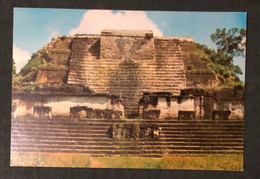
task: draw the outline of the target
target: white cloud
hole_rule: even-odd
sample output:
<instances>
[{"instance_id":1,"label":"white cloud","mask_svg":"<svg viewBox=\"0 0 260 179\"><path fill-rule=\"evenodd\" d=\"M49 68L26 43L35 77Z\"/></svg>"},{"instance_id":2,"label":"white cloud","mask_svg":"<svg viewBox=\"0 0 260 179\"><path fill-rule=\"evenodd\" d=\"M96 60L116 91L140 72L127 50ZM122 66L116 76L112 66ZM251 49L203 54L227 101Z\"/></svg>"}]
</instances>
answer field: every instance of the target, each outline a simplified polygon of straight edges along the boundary
<instances>
[{"instance_id":1,"label":"white cloud","mask_svg":"<svg viewBox=\"0 0 260 179\"><path fill-rule=\"evenodd\" d=\"M153 30L154 35L157 36L162 36L163 34L162 32L157 26L147 15L144 11L120 11L116 13L114 13L110 10L88 10L83 16L83 17L78 27L73 29L69 32L69 35L78 34L100 34L101 30L101 29L132 30Z\"/></svg>"},{"instance_id":2,"label":"white cloud","mask_svg":"<svg viewBox=\"0 0 260 179\"><path fill-rule=\"evenodd\" d=\"M27 64L27 63L31 56L29 52L25 50L18 47L14 44L13 47L13 58L15 62L16 70L17 73L19 73L22 67L26 64Z\"/></svg>"}]
</instances>

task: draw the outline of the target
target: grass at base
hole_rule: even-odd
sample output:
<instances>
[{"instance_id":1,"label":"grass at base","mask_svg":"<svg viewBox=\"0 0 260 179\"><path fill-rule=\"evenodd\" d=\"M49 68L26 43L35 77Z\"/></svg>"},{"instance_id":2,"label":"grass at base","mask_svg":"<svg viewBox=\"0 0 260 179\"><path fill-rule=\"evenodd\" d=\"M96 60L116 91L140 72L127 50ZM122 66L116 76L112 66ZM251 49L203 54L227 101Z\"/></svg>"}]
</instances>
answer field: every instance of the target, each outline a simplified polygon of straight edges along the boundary
<instances>
[{"instance_id":1,"label":"grass at base","mask_svg":"<svg viewBox=\"0 0 260 179\"><path fill-rule=\"evenodd\" d=\"M34 167L75 167L79 168L84 167L89 167L90 165L90 158L88 155L75 153L29 153L25 152L25 153L16 152L12 152L11 154L10 163L11 166L15 166Z\"/></svg>"},{"instance_id":2,"label":"grass at base","mask_svg":"<svg viewBox=\"0 0 260 179\"><path fill-rule=\"evenodd\" d=\"M127 156L123 157L102 157L96 158L100 163L104 164L105 168L137 168L160 169L179 169L202 170L220 170L239 171L243 171L243 154L206 154L204 155L177 155L167 156L160 158L136 157L131 157Z\"/></svg>"},{"instance_id":3,"label":"grass at base","mask_svg":"<svg viewBox=\"0 0 260 179\"><path fill-rule=\"evenodd\" d=\"M79 168L83 167L98 168L130 168L153 169L178 169L201 170L220 170L239 171L243 171L243 154L216 154L194 155L177 155L165 156L161 158L143 157L126 156L106 157L91 157L85 154L69 153L20 153L16 152L11 154L11 166L17 166L52 167L75 167Z\"/></svg>"}]
</instances>

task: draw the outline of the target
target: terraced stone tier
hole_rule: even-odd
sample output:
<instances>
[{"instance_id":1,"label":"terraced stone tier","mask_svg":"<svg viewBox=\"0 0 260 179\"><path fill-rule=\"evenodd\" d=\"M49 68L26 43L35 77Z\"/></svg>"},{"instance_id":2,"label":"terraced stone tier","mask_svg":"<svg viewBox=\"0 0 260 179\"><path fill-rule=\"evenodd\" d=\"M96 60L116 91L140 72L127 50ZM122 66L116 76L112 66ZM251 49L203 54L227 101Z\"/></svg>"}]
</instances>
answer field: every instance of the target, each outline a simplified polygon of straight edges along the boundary
<instances>
[{"instance_id":1,"label":"terraced stone tier","mask_svg":"<svg viewBox=\"0 0 260 179\"><path fill-rule=\"evenodd\" d=\"M112 120L90 119L79 119L59 118L47 119L32 118L28 119L12 119L11 138L11 152L54 152L77 153L84 153L93 156L103 156L126 155L154 157L160 157L169 154L199 154L222 153L234 154L237 153L243 153L244 147L244 125L243 121L189 121L167 120L163 121L153 120L134 121L137 123L149 123L158 124L161 129L159 139L148 138L132 139L114 139L110 137L109 128L114 123L132 123L128 120Z\"/></svg>"}]
</instances>

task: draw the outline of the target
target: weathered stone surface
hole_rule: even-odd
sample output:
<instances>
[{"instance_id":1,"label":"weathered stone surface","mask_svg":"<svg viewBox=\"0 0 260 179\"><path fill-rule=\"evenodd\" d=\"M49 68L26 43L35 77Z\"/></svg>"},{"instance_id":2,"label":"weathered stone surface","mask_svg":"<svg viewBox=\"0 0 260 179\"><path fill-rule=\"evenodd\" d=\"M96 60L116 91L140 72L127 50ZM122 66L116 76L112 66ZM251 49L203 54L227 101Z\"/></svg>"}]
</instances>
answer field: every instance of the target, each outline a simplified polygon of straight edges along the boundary
<instances>
[{"instance_id":1,"label":"weathered stone surface","mask_svg":"<svg viewBox=\"0 0 260 179\"><path fill-rule=\"evenodd\" d=\"M90 119L94 118L103 119L122 119L123 115L122 116L123 112L121 111L116 111L109 109L96 109L90 108L86 106L75 106L70 108L70 116L74 118L78 118L76 117L82 118L82 117L86 118L90 118Z\"/></svg>"},{"instance_id":2,"label":"weathered stone surface","mask_svg":"<svg viewBox=\"0 0 260 179\"><path fill-rule=\"evenodd\" d=\"M104 118L107 119L122 119L123 115L122 116L122 111L118 111L110 110L106 109L105 111L104 109L103 115L104 113Z\"/></svg>"},{"instance_id":3,"label":"weathered stone surface","mask_svg":"<svg viewBox=\"0 0 260 179\"><path fill-rule=\"evenodd\" d=\"M62 37L58 37L52 38L51 42L44 46L42 49L48 49L52 48L59 49L69 49L73 38L72 37L68 37L64 36Z\"/></svg>"},{"instance_id":4,"label":"weathered stone surface","mask_svg":"<svg viewBox=\"0 0 260 179\"><path fill-rule=\"evenodd\" d=\"M178 118L180 120L195 120L195 111L179 111Z\"/></svg>"},{"instance_id":5,"label":"weathered stone surface","mask_svg":"<svg viewBox=\"0 0 260 179\"><path fill-rule=\"evenodd\" d=\"M141 37L152 38L153 36L153 31L151 30L112 30L104 29L103 31L102 29L101 36L114 36L131 37Z\"/></svg>"},{"instance_id":6,"label":"weathered stone surface","mask_svg":"<svg viewBox=\"0 0 260 179\"><path fill-rule=\"evenodd\" d=\"M42 69L42 68L38 70L36 78L36 82L45 83L58 83L62 84L67 79L65 79L67 75L67 70L47 69Z\"/></svg>"},{"instance_id":7,"label":"weathered stone surface","mask_svg":"<svg viewBox=\"0 0 260 179\"><path fill-rule=\"evenodd\" d=\"M228 120L230 117L231 111L220 111L214 110L213 113L213 120Z\"/></svg>"},{"instance_id":8,"label":"weathered stone surface","mask_svg":"<svg viewBox=\"0 0 260 179\"><path fill-rule=\"evenodd\" d=\"M60 49L61 47L57 48L59 49L46 49L43 54L43 57L46 63L52 64L54 67L55 65L62 66L66 66L67 68L69 61L69 59L71 51L70 51L69 47L65 49Z\"/></svg>"},{"instance_id":9,"label":"weathered stone surface","mask_svg":"<svg viewBox=\"0 0 260 179\"><path fill-rule=\"evenodd\" d=\"M231 111L230 116L226 119L236 119L240 120L244 118L244 99L243 101L244 93L244 89L237 88L221 89L196 89L188 89L182 90L181 96L173 96L167 93L145 93L143 97L139 103L139 114L143 116L146 119L150 118L155 119L170 119L193 120L212 120L213 115L213 111ZM154 113L153 111L157 111L157 117ZM219 114L221 119L222 114Z\"/></svg>"},{"instance_id":10,"label":"weathered stone surface","mask_svg":"<svg viewBox=\"0 0 260 179\"><path fill-rule=\"evenodd\" d=\"M33 115L35 117L39 117L43 118L41 117L46 117L51 118L52 116L52 111L51 107L45 106L34 106Z\"/></svg>"},{"instance_id":11,"label":"weathered stone surface","mask_svg":"<svg viewBox=\"0 0 260 179\"><path fill-rule=\"evenodd\" d=\"M135 123L124 123L116 124L116 123L112 125L109 131L112 135L111 136L112 138L121 139L131 139L148 138L159 139L160 135L160 130L161 130L157 124L153 124Z\"/></svg>"},{"instance_id":12,"label":"weathered stone surface","mask_svg":"<svg viewBox=\"0 0 260 179\"><path fill-rule=\"evenodd\" d=\"M215 73L211 72L203 71L187 71L186 74L187 83L187 87L199 87L212 86L216 86L220 83L219 82Z\"/></svg>"},{"instance_id":13,"label":"weathered stone surface","mask_svg":"<svg viewBox=\"0 0 260 179\"><path fill-rule=\"evenodd\" d=\"M244 95L244 89L240 88L215 90L207 89L197 89L193 87L216 86L219 82L214 72L210 67L206 57L201 56L193 40L189 38L169 37L154 37L152 31L136 31L102 30L101 35L77 35L70 37L61 37L55 38L41 50L41 56L48 65L44 65L39 68L37 73L30 73L27 78L48 85L41 85L46 90L39 90L38 85L35 89L35 93L44 94L47 92L54 95L69 93L72 95L83 96L95 94L100 95L110 95L108 101L101 103L103 105L86 103L79 99L72 101L65 102L63 97L54 101L45 103L41 101L41 104L47 105L51 104L56 114L61 114L61 109L57 109L56 104L61 104L66 105L65 110L69 115L69 108L78 105L85 105L92 109L86 111L86 117L114 119L120 119L124 116L131 118L141 116L146 119L177 119L180 111L186 112L191 111L195 111L195 119L211 119L214 110L227 110L231 111L230 118L239 118L243 117ZM22 110L24 114L30 113L24 105ZM61 87L54 87L55 83ZM187 87L192 87L192 89L184 89ZM18 112L21 108L18 105ZM33 106L34 105L30 105L30 110Z\"/></svg>"},{"instance_id":14,"label":"weathered stone surface","mask_svg":"<svg viewBox=\"0 0 260 179\"><path fill-rule=\"evenodd\" d=\"M71 107L70 110L70 117L75 118L82 118L87 117L87 112L88 108L85 106L78 106L74 107Z\"/></svg>"},{"instance_id":15,"label":"weathered stone surface","mask_svg":"<svg viewBox=\"0 0 260 179\"><path fill-rule=\"evenodd\" d=\"M112 131L111 129L112 134L112 138L118 139L122 138L122 131L124 127L124 124L113 124L112 127Z\"/></svg>"},{"instance_id":16,"label":"weathered stone surface","mask_svg":"<svg viewBox=\"0 0 260 179\"><path fill-rule=\"evenodd\" d=\"M88 93L82 93L82 88L77 89L80 91L76 92L75 93L76 89L69 89L64 93L55 91L56 87L47 92L35 93L17 93L13 95L13 105L14 107L12 113L13 116L28 116L26 115L33 116L33 110L34 106L48 106L52 108L52 116L71 116L71 108L76 107L84 107L81 109L85 109L86 114L75 114L75 116L82 116L91 118L91 116L94 118L104 119L106 113L106 116L109 116L109 119L121 119L125 116L123 112L124 108L120 100L118 100L113 96L114 103L110 105L110 96L106 95L92 95ZM72 94L67 94L70 90Z\"/></svg>"},{"instance_id":17,"label":"weathered stone surface","mask_svg":"<svg viewBox=\"0 0 260 179\"><path fill-rule=\"evenodd\" d=\"M184 64L185 73L186 77L186 86L189 87L198 87L213 86L211 87L217 86L220 82L217 77L217 76L212 69L206 57L207 56L200 55L203 54L200 49L198 49L195 43L191 41L181 41L181 45L182 57Z\"/></svg>"},{"instance_id":18,"label":"weathered stone surface","mask_svg":"<svg viewBox=\"0 0 260 179\"><path fill-rule=\"evenodd\" d=\"M146 119L159 119L160 113L162 111L158 110L147 110L149 111L144 111L143 114L143 118Z\"/></svg>"}]
</instances>

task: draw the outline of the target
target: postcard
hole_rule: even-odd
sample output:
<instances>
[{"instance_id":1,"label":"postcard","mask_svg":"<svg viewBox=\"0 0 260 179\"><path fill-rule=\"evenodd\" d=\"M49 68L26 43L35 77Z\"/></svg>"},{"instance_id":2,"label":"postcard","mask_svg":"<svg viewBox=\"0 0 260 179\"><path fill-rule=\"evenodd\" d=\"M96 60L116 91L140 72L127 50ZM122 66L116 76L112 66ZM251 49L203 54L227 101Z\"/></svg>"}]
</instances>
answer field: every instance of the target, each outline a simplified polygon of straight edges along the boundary
<instances>
[{"instance_id":1,"label":"postcard","mask_svg":"<svg viewBox=\"0 0 260 179\"><path fill-rule=\"evenodd\" d=\"M246 12L189 12L159 11L91 10L33 8L14 8L13 41L12 117L11 122L11 166L50 167L167 169L220 170L243 171L244 133L246 24Z\"/></svg>"}]
</instances>

